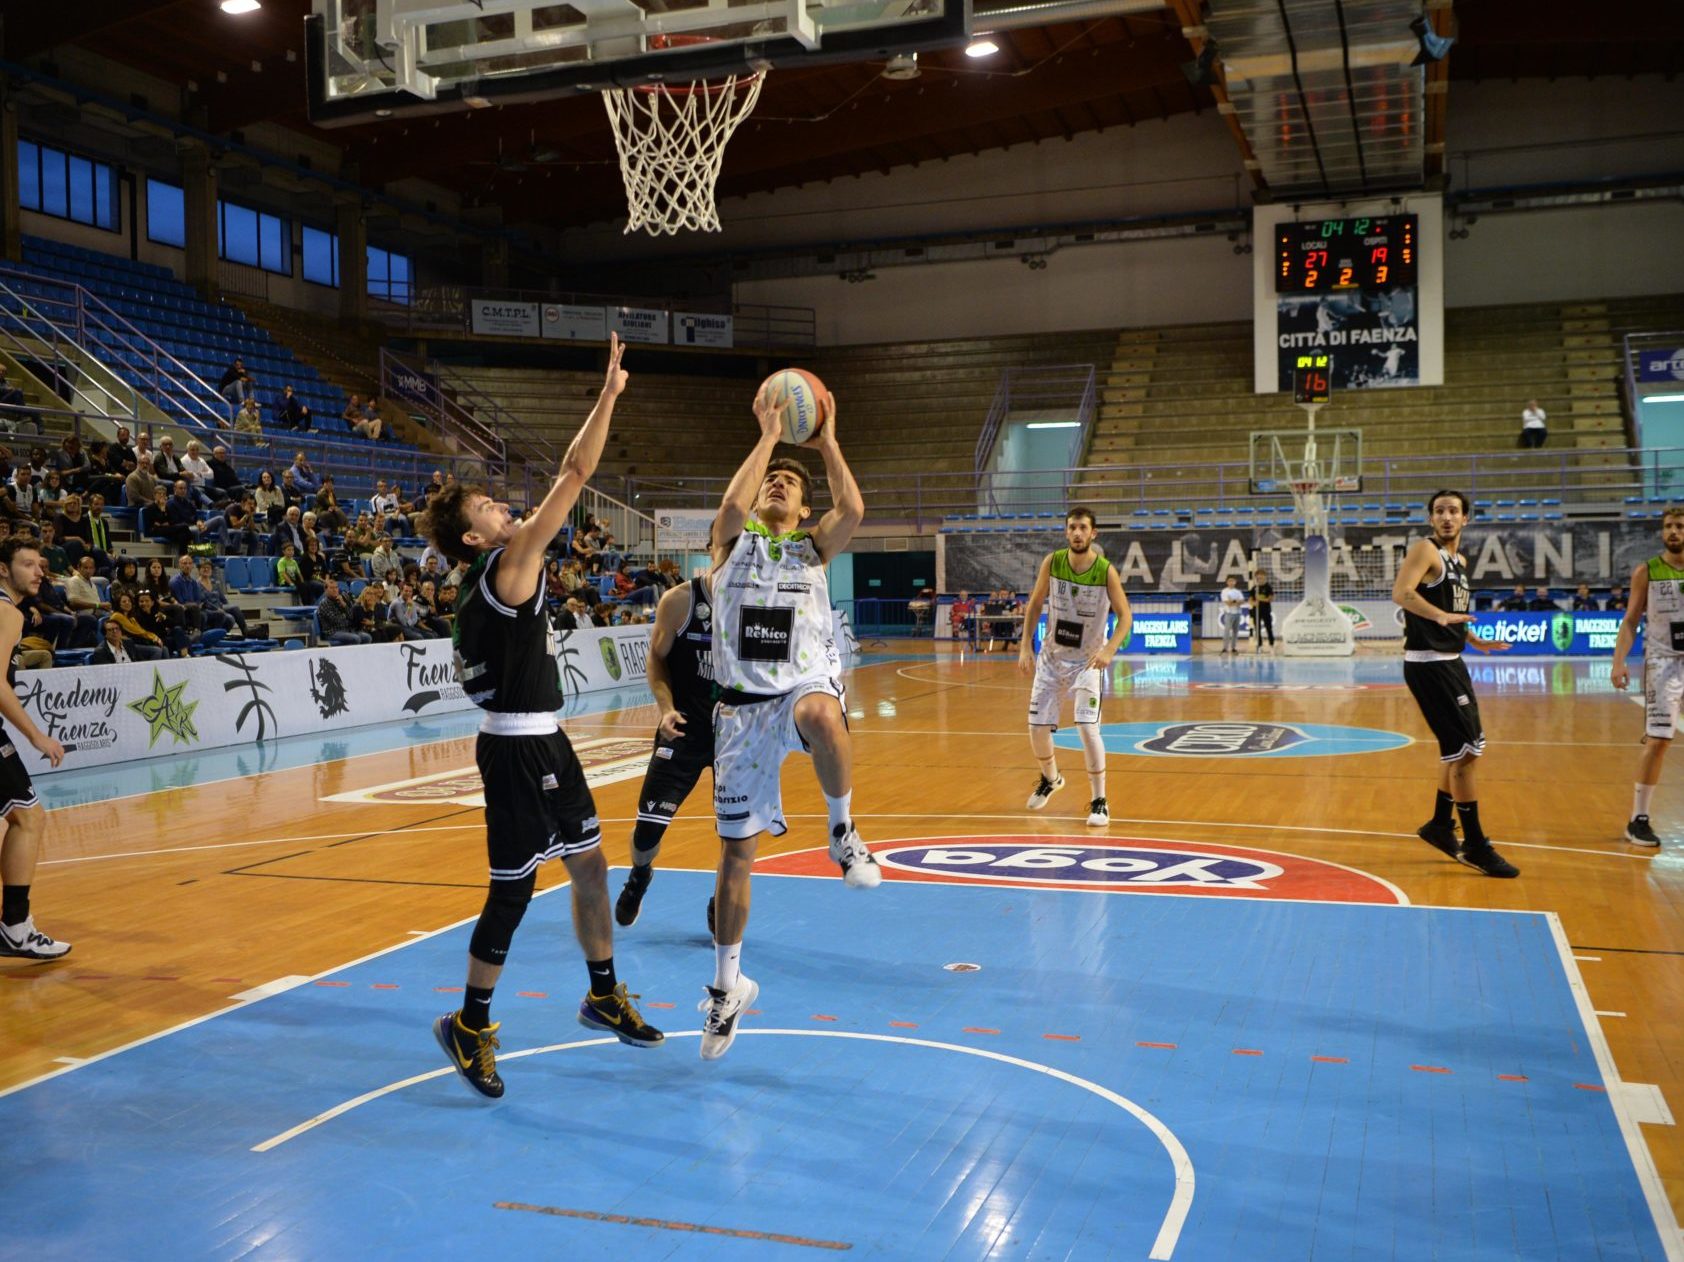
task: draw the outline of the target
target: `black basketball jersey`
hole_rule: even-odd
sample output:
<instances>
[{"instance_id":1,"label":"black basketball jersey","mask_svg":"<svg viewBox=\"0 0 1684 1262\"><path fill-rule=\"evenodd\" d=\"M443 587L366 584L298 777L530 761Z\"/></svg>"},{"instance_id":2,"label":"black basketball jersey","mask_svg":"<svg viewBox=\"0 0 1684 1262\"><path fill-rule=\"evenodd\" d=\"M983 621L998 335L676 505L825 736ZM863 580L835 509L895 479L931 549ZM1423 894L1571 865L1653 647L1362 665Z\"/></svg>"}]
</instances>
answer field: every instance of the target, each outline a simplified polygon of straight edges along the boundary
<instances>
[{"instance_id":1,"label":"black basketball jersey","mask_svg":"<svg viewBox=\"0 0 1684 1262\"><path fill-rule=\"evenodd\" d=\"M677 633L665 659L671 683L675 706L688 720L710 723L715 694L712 652L712 607L703 577L690 579L690 611L685 623Z\"/></svg>"},{"instance_id":2,"label":"black basketball jersey","mask_svg":"<svg viewBox=\"0 0 1684 1262\"><path fill-rule=\"evenodd\" d=\"M468 698L484 710L501 713L542 713L558 711L563 702L552 630L545 606L543 580L540 574L532 598L512 608L496 596L495 577L503 549L499 548L477 559L461 583L452 635L458 677Z\"/></svg>"},{"instance_id":3,"label":"black basketball jersey","mask_svg":"<svg viewBox=\"0 0 1684 1262\"><path fill-rule=\"evenodd\" d=\"M1421 582L1415 590L1428 603L1445 612L1468 613L1471 608L1469 585L1465 566L1455 554L1441 547L1438 551L1443 569L1442 576L1434 583ZM1458 623L1444 626L1405 609L1405 650L1461 654L1466 647L1467 623Z\"/></svg>"},{"instance_id":4,"label":"black basketball jersey","mask_svg":"<svg viewBox=\"0 0 1684 1262\"><path fill-rule=\"evenodd\" d=\"M14 646L14 653L5 661L5 673L6 683L15 690L16 660L16 646ZM8 592L0 589L0 600L16 607L16 603ZM24 618L26 629L29 621ZM23 634L20 630L20 641Z\"/></svg>"}]
</instances>

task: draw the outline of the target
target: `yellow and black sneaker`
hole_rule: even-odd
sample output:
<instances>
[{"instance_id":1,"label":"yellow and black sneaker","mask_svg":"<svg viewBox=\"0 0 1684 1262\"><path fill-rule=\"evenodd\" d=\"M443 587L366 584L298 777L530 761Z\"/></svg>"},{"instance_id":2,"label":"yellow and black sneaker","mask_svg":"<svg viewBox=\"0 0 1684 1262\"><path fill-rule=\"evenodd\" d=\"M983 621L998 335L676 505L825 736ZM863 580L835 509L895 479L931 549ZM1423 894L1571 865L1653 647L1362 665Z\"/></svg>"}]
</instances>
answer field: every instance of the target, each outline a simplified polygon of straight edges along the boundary
<instances>
[{"instance_id":1,"label":"yellow and black sneaker","mask_svg":"<svg viewBox=\"0 0 1684 1262\"><path fill-rule=\"evenodd\" d=\"M582 1000L578 1010L578 1021L584 1027L612 1034L626 1044L639 1047L656 1047L664 1042L664 1034L645 1022L631 1001L639 996L628 994L626 983L622 982L607 996L589 994Z\"/></svg>"},{"instance_id":2,"label":"yellow and black sneaker","mask_svg":"<svg viewBox=\"0 0 1684 1262\"><path fill-rule=\"evenodd\" d=\"M504 1084L495 1067L495 1050L500 1046L496 1033L501 1026L496 1022L479 1031L470 1030L461 1023L459 1011L443 1015L434 1022L433 1028L436 1038L459 1077L480 1095L495 1099L504 1096Z\"/></svg>"}]
</instances>

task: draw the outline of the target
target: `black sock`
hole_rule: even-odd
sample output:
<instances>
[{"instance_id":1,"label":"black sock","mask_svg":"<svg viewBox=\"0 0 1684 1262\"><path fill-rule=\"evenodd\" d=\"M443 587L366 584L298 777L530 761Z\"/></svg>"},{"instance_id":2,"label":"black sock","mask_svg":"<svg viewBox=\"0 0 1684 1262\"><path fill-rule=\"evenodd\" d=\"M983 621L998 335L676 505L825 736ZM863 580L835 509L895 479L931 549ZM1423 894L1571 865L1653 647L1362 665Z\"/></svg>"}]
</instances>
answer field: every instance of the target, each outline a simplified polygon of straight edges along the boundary
<instances>
[{"instance_id":1,"label":"black sock","mask_svg":"<svg viewBox=\"0 0 1684 1262\"><path fill-rule=\"evenodd\" d=\"M612 994L617 985L617 981L613 959L610 957L600 961L587 961L590 978L590 992L592 996L603 997Z\"/></svg>"},{"instance_id":2,"label":"black sock","mask_svg":"<svg viewBox=\"0 0 1684 1262\"><path fill-rule=\"evenodd\" d=\"M1474 847L1489 844L1483 832L1479 819L1477 802L1457 802L1454 807L1460 818L1465 846Z\"/></svg>"},{"instance_id":3,"label":"black sock","mask_svg":"<svg viewBox=\"0 0 1684 1262\"><path fill-rule=\"evenodd\" d=\"M0 924L17 925L29 918L30 885L6 885L0 896Z\"/></svg>"},{"instance_id":4,"label":"black sock","mask_svg":"<svg viewBox=\"0 0 1684 1262\"><path fill-rule=\"evenodd\" d=\"M1450 794L1440 790L1436 792L1432 823L1436 826L1451 826L1454 821L1453 811L1454 801Z\"/></svg>"},{"instance_id":5,"label":"black sock","mask_svg":"<svg viewBox=\"0 0 1684 1262\"><path fill-rule=\"evenodd\" d=\"M470 1030L477 1031L483 1029L490 1024L490 1007L494 987L479 988L470 985L465 988L465 999L460 1015L461 1025Z\"/></svg>"}]
</instances>

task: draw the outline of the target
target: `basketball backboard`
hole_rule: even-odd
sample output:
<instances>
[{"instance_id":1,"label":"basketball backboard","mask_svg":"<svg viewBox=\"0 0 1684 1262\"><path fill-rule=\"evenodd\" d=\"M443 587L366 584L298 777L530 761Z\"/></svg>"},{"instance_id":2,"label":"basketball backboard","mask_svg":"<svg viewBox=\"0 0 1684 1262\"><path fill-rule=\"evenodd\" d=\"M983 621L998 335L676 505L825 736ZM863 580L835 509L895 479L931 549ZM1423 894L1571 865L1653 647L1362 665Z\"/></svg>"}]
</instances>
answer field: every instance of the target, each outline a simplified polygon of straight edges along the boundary
<instances>
[{"instance_id":1,"label":"basketball backboard","mask_svg":"<svg viewBox=\"0 0 1684 1262\"><path fill-rule=\"evenodd\" d=\"M969 29L969 0L568 0L314 0L306 38L312 123L331 126L391 117L533 101L618 87L691 81L786 65L877 59L964 42Z\"/></svg>"},{"instance_id":2,"label":"basketball backboard","mask_svg":"<svg viewBox=\"0 0 1684 1262\"><path fill-rule=\"evenodd\" d=\"M1301 428L1252 431L1249 437L1249 488L1252 494L1292 494L1296 483L1314 483L1322 494L1362 491L1362 429L1318 427L1313 431Z\"/></svg>"}]
</instances>

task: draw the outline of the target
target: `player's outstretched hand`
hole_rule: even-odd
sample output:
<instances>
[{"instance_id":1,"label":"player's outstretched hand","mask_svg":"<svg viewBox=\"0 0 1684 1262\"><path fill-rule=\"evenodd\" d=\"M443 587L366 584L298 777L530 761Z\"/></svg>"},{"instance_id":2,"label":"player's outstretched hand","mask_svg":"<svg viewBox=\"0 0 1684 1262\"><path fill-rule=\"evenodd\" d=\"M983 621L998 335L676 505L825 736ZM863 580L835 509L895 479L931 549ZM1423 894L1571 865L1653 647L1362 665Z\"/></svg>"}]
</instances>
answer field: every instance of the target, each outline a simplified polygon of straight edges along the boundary
<instances>
[{"instance_id":1,"label":"player's outstretched hand","mask_svg":"<svg viewBox=\"0 0 1684 1262\"><path fill-rule=\"evenodd\" d=\"M1436 619L1439 624L1446 627L1459 624L1465 624L1473 621L1473 615L1466 613L1456 613L1445 611L1440 611Z\"/></svg>"},{"instance_id":2,"label":"player's outstretched hand","mask_svg":"<svg viewBox=\"0 0 1684 1262\"><path fill-rule=\"evenodd\" d=\"M667 740L675 740L682 736L686 723L686 719L677 709L663 712L658 729L660 735Z\"/></svg>"},{"instance_id":3,"label":"player's outstretched hand","mask_svg":"<svg viewBox=\"0 0 1684 1262\"><path fill-rule=\"evenodd\" d=\"M616 332L611 332L610 354L605 381L605 392L616 398L626 387L628 380L628 374L621 366L625 345L620 340Z\"/></svg>"},{"instance_id":4,"label":"player's outstretched hand","mask_svg":"<svg viewBox=\"0 0 1684 1262\"><path fill-rule=\"evenodd\" d=\"M1102 673L1109 669L1112 659L1110 653L1102 647L1092 655L1087 664L1087 668L1101 671Z\"/></svg>"},{"instance_id":5,"label":"player's outstretched hand","mask_svg":"<svg viewBox=\"0 0 1684 1262\"><path fill-rule=\"evenodd\" d=\"M1623 691L1628 687L1630 680L1630 673L1627 665L1621 664L1613 667L1611 672L1610 681L1613 687Z\"/></svg>"},{"instance_id":6,"label":"player's outstretched hand","mask_svg":"<svg viewBox=\"0 0 1684 1262\"><path fill-rule=\"evenodd\" d=\"M753 405L753 410L760 428L762 438L781 438L782 429L779 414L783 402L781 398L774 399L769 385L765 385L756 396Z\"/></svg>"},{"instance_id":7,"label":"player's outstretched hand","mask_svg":"<svg viewBox=\"0 0 1684 1262\"><path fill-rule=\"evenodd\" d=\"M824 415L823 421L818 431L806 442L800 445L821 449L837 446L836 428L837 406L834 392L827 391L821 409Z\"/></svg>"},{"instance_id":8,"label":"player's outstretched hand","mask_svg":"<svg viewBox=\"0 0 1684 1262\"><path fill-rule=\"evenodd\" d=\"M56 768L60 765L65 755L65 751L61 742L54 738L42 734L39 739L32 741L36 749L48 759L51 765Z\"/></svg>"}]
</instances>

